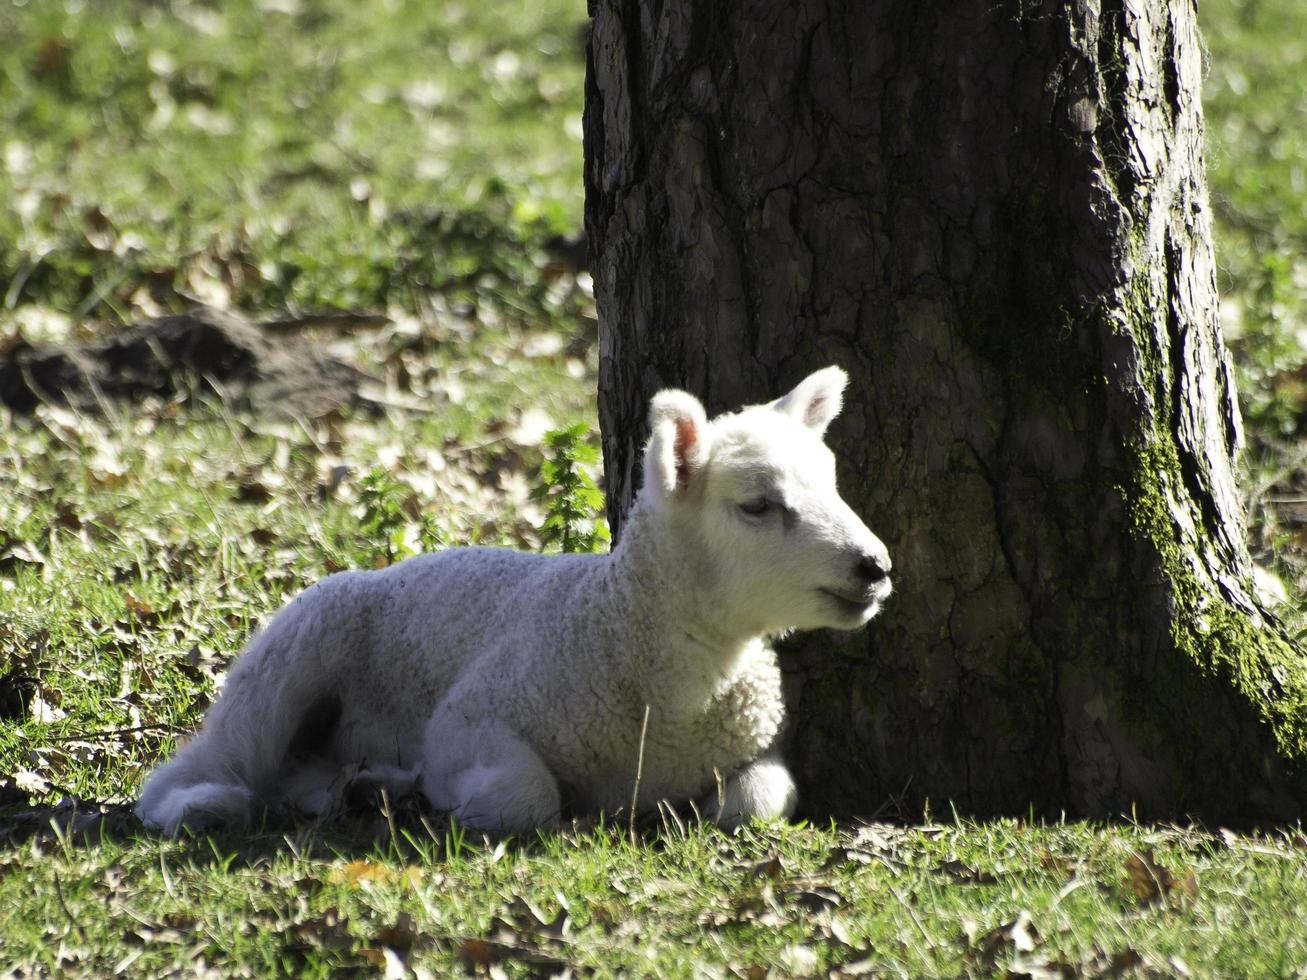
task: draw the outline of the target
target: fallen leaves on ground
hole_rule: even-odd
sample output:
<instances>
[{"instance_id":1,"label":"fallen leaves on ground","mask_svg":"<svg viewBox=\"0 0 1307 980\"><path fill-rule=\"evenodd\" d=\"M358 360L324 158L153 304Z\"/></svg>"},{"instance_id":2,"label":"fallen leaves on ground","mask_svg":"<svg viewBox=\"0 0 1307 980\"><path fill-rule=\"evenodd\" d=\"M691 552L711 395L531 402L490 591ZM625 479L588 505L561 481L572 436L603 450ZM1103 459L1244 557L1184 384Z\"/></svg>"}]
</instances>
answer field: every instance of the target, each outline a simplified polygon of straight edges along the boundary
<instances>
[{"instance_id":1,"label":"fallen leaves on ground","mask_svg":"<svg viewBox=\"0 0 1307 980\"><path fill-rule=\"evenodd\" d=\"M570 916L566 908L562 908L551 919L524 898L517 896L502 914L493 917L485 936L465 937L453 940L455 955L465 968L474 973L494 973L501 963L508 961L520 963L553 975L566 970L575 972L577 968L568 963Z\"/></svg>"},{"instance_id":2,"label":"fallen leaves on ground","mask_svg":"<svg viewBox=\"0 0 1307 980\"><path fill-rule=\"evenodd\" d=\"M1027 953L1034 951L1041 940L1029 910L1021 909L1015 917L979 934L976 924L969 922L965 924L967 956L982 964L991 965L999 958L1008 952Z\"/></svg>"},{"instance_id":3,"label":"fallen leaves on ground","mask_svg":"<svg viewBox=\"0 0 1307 980\"><path fill-rule=\"evenodd\" d=\"M1144 957L1130 946L1111 952L1096 948L1083 958L1075 959L1060 951L1048 948L1029 910L1022 909L1012 918L982 933L974 920L964 923L963 949L965 958L980 970L1002 976L1007 980L1105 980L1130 975L1135 968L1144 964ZM1168 971L1159 971L1158 975L1188 975L1171 963Z\"/></svg>"},{"instance_id":4,"label":"fallen leaves on ground","mask_svg":"<svg viewBox=\"0 0 1307 980\"><path fill-rule=\"evenodd\" d=\"M953 881L960 884L972 884L981 885L998 883L999 879L995 874L975 868L960 860L950 859L936 866L933 870L938 873L946 875Z\"/></svg>"},{"instance_id":5,"label":"fallen leaves on ground","mask_svg":"<svg viewBox=\"0 0 1307 980\"><path fill-rule=\"evenodd\" d=\"M332 906L317 916L294 923L290 928L290 933L298 940L316 948L344 950L351 948L354 940L348 929L349 919L341 913L336 906Z\"/></svg>"},{"instance_id":6,"label":"fallen leaves on ground","mask_svg":"<svg viewBox=\"0 0 1307 980\"><path fill-rule=\"evenodd\" d=\"M146 919L137 917L135 923L123 930L122 937L125 942L133 945L168 944L184 944L194 937L195 920L186 914L173 912L163 916L161 920Z\"/></svg>"},{"instance_id":7,"label":"fallen leaves on ground","mask_svg":"<svg viewBox=\"0 0 1307 980\"><path fill-rule=\"evenodd\" d=\"M407 976L406 960L421 939L412 916L406 912L400 912L392 925L379 928L370 941L371 945L360 947L357 953L371 965L383 971L386 978L398 978Z\"/></svg>"},{"instance_id":8,"label":"fallen leaves on ground","mask_svg":"<svg viewBox=\"0 0 1307 980\"><path fill-rule=\"evenodd\" d=\"M1173 901L1183 902L1197 897L1199 889L1197 878L1192 868L1186 870L1183 876L1177 876L1157 861L1151 848L1131 853L1125 863L1127 874L1125 883L1143 905L1158 903L1164 906Z\"/></svg>"}]
</instances>

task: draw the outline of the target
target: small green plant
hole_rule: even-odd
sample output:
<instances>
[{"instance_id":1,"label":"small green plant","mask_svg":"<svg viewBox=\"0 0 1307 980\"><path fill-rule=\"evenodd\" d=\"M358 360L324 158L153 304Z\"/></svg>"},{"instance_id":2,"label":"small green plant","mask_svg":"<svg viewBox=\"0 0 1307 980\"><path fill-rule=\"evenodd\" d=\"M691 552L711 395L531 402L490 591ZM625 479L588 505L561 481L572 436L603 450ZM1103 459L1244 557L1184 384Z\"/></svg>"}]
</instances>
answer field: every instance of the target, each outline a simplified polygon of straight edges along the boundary
<instances>
[{"instance_id":1,"label":"small green plant","mask_svg":"<svg viewBox=\"0 0 1307 980\"><path fill-rule=\"evenodd\" d=\"M362 510L360 529L372 551L373 559L383 559L388 563L404 556L408 551L404 541L405 531L409 518L406 508L408 488L382 469L374 469L363 478L360 493L360 503Z\"/></svg>"},{"instance_id":2,"label":"small green plant","mask_svg":"<svg viewBox=\"0 0 1307 980\"><path fill-rule=\"evenodd\" d=\"M394 478L389 472L375 468L363 478L360 493L362 516L360 529L364 537L365 551L362 557L371 565L380 567L411 556L418 551L411 544L415 538L420 550L437 550L446 544L445 535L432 514L419 511L417 498L410 487ZM411 525L416 525L415 534L410 534Z\"/></svg>"},{"instance_id":3,"label":"small green plant","mask_svg":"<svg viewBox=\"0 0 1307 980\"><path fill-rule=\"evenodd\" d=\"M593 553L601 550L610 540L610 533L601 514L604 503L603 494L583 467L598 462L598 449L585 441L589 430L585 422L549 432L544 441L550 454L542 464L540 484L532 491L532 498L546 504L547 516L540 529L543 545L556 544L563 553Z\"/></svg>"},{"instance_id":4,"label":"small green plant","mask_svg":"<svg viewBox=\"0 0 1307 980\"><path fill-rule=\"evenodd\" d=\"M428 512L423 512L418 516L417 529L418 541L422 551L426 552L439 550L448 544L448 537L444 528L439 525L434 515Z\"/></svg>"}]
</instances>

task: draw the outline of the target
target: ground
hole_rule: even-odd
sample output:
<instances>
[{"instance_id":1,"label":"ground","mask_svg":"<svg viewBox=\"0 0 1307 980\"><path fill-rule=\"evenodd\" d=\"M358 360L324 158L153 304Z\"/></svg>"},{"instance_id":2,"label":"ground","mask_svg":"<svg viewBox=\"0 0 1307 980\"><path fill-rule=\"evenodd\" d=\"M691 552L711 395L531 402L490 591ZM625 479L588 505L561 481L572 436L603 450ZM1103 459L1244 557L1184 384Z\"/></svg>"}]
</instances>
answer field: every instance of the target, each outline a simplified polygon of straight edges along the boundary
<instances>
[{"instance_id":1,"label":"ground","mask_svg":"<svg viewBox=\"0 0 1307 980\"><path fill-rule=\"evenodd\" d=\"M141 833L125 808L148 766L197 723L246 634L291 594L334 569L385 564L417 549L477 541L540 548L545 431L595 423L596 315L575 234L581 225L580 124L584 4L559 0L481 4L275 0L67 3L0 6L0 298L0 357L15 365L54 351L96 350L131 324L199 304L242 311L283 345L305 345L362 371L319 384L326 401L289 399L234 354L221 372L190 363L128 399L89 386L76 404L9 412L0 429L0 942L13 975L419 972L765 975L873 975L1293 975L1307 970L1307 840L1296 826L1240 834L1213 828L1009 821L897 823L893 800L864 824L751 827L731 835L674 815L646 826L585 826L531 840L483 842L400 800L385 815L367 807L337 827L275 821L259 834L165 841ZM1307 320L1305 10L1291 0L1218 1L1202 7L1212 59L1207 89L1225 321L1238 364L1250 439L1246 473L1256 554L1291 626L1301 630L1307 565Z\"/></svg>"}]
</instances>

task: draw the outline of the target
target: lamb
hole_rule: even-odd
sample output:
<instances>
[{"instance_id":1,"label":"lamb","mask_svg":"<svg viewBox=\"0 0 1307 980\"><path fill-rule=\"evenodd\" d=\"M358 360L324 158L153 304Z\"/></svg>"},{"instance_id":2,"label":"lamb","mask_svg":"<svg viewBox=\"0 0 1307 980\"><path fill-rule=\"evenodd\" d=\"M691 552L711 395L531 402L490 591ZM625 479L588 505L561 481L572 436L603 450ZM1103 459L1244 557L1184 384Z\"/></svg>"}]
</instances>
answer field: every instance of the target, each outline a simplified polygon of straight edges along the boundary
<instances>
[{"instance_id":1,"label":"lamb","mask_svg":"<svg viewBox=\"0 0 1307 980\"><path fill-rule=\"evenodd\" d=\"M703 815L728 826L753 818L789 818L796 805L796 787L775 746L784 716L780 671L767 639L797 628L857 629L873 618L891 591L889 552L837 494L834 458L822 437L841 407L846 374L834 366L812 374L781 399L708 420L698 399L671 389L653 397L640 493L619 543L609 555L537 555L492 548L455 548L412 558L382 570L343 572L327 577L295 598L250 642L197 735L149 776L136 810L145 824L165 832L247 824L266 806L328 816L340 807L346 788L419 789L431 805L473 828L517 834L556 823L563 812L614 812L631 805L637 761L641 761L640 804L695 802Z\"/></svg>"}]
</instances>

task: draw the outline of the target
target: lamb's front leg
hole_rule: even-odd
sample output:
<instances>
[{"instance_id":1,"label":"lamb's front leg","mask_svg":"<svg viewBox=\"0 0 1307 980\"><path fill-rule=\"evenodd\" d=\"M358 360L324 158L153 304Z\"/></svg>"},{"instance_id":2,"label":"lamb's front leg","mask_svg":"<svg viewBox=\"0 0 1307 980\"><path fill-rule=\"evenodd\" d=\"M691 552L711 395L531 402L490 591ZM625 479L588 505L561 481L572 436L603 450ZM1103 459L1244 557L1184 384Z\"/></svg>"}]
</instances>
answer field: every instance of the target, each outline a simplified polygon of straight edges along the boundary
<instances>
[{"instance_id":1,"label":"lamb's front leg","mask_svg":"<svg viewBox=\"0 0 1307 980\"><path fill-rule=\"evenodd\" d=\"M727 778L721 795L715 787L701 803L701 813L726 828L736 827L753 818L765 819L787 819L793 815L797 802L796 786L787 768L777 755L768 755L746 765Z\"/></svg>"},{"instance_id":2,"label":"lamb's front leg","mask_svg":"<svg viewBox=\"0 0 1307 980\"><path fill-rule=\"evenodd\" d=\"M534 749L506 724L490 719L469 720L468 714L454 706L444 705L435 712L425 731L422 754L422 791L434 808L451 812L458 821L476 829L519 834L558 823L561 803L557 781Z\"/></svg>"}]
</instances>

